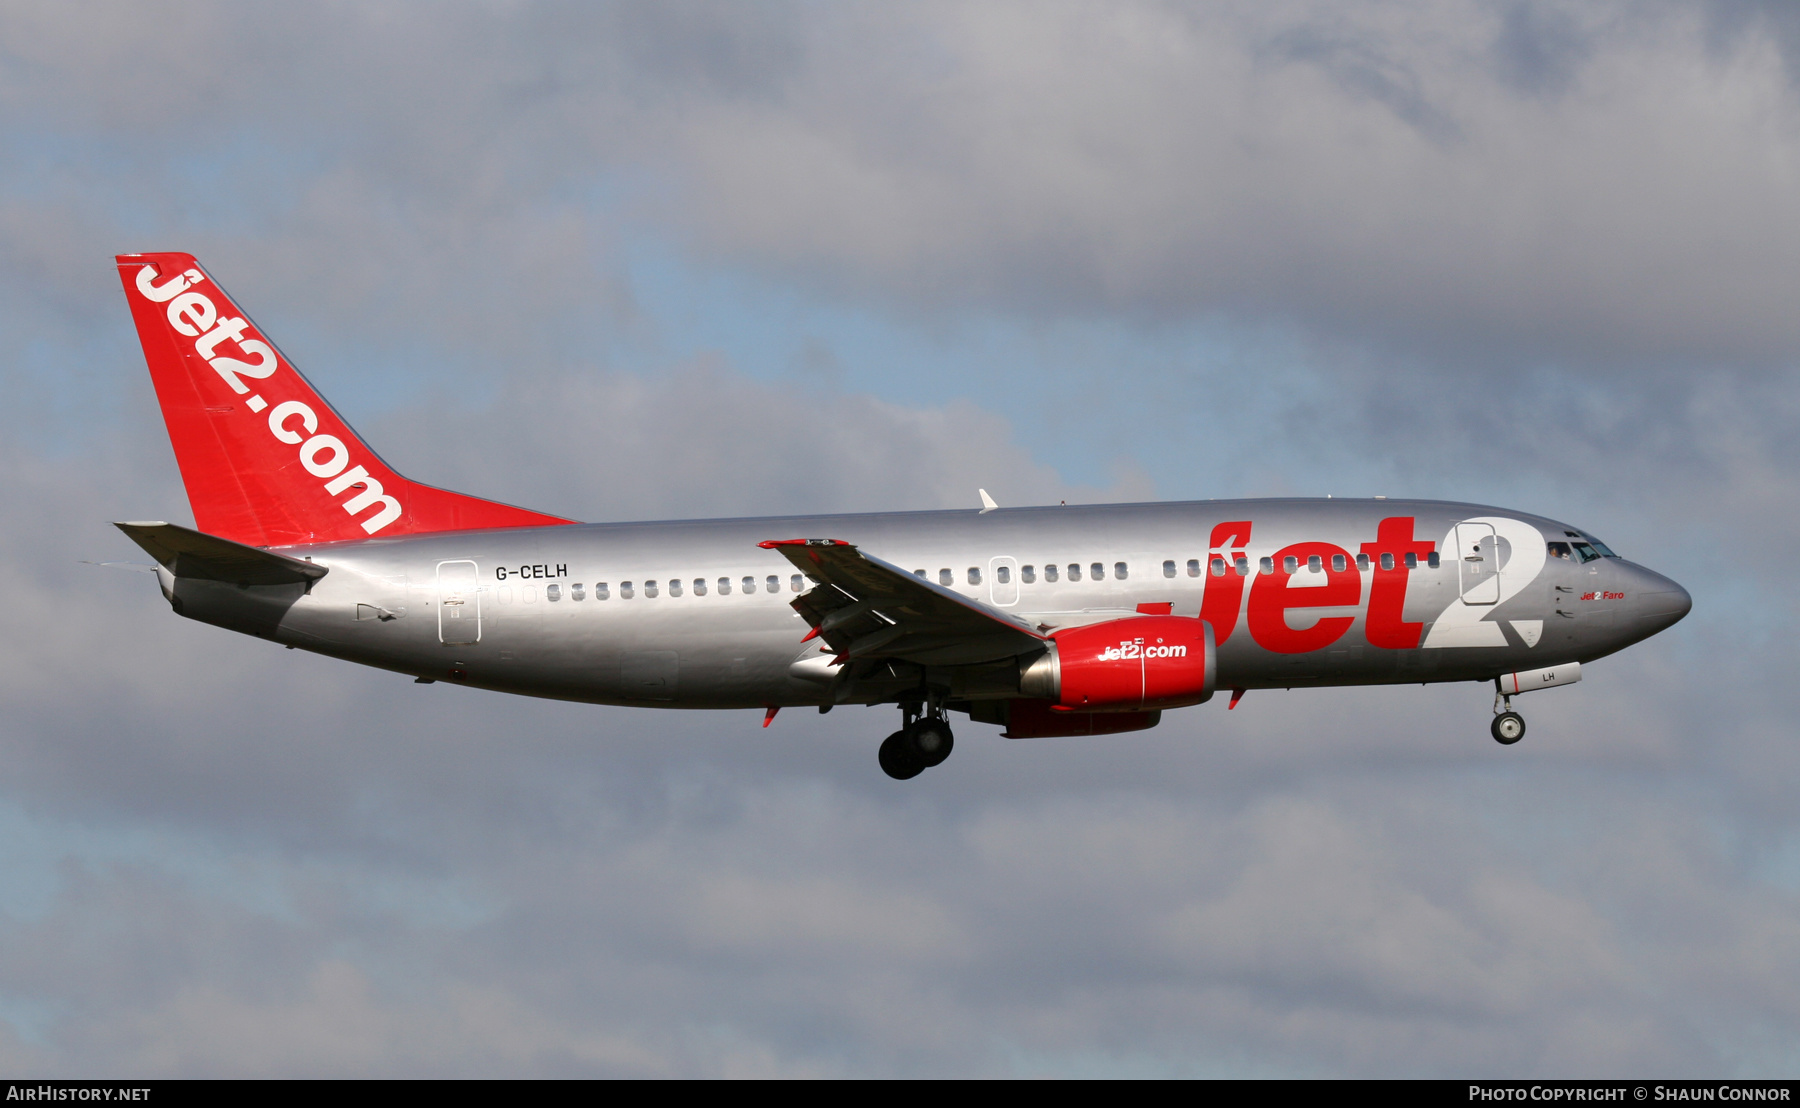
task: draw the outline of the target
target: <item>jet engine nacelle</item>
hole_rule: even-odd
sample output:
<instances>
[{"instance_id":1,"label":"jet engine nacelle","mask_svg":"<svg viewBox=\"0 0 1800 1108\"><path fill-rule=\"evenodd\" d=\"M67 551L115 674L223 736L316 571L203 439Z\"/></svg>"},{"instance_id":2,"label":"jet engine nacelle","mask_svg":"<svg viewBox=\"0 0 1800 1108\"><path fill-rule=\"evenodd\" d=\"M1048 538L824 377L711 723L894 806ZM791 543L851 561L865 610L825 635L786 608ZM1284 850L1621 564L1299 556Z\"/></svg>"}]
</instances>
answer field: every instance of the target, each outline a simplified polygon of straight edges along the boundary
<instances>
[{"instance_id":1,"label":"jet engine nacelle","mask_svg":"<svg viewBox=\"0 0 1800 1108\"><path fill-rule=\"evenodd\" d=\"M1197 704L1209 700L1216 686L1216 649L1211 624L1196 618L1147 614L1054 632L1048 650L1021 671L1020 690L1025 696L1049 701L1054 710L1135 712Z\"/></svg>"}]
</instances>

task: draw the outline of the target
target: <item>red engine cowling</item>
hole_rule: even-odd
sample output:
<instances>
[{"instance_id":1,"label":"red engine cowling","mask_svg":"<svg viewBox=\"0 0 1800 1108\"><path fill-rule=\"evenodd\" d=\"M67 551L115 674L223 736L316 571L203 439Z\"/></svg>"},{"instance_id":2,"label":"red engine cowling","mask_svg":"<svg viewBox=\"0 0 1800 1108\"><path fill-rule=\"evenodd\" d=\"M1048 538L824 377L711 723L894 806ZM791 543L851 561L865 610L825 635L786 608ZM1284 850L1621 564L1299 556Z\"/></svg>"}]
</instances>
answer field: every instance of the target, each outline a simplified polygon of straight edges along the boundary
<instances>
[{"instance_id":1,"label":"red engine cowling","mask_svg":"<svg viewBox=\"0 0 1800 1108\"><path fill-rule=\"evenodd\" d=\"M1216 684L1216 648L1210 624L1196 618L1146 614L1053 633L1051 649L1021 672L1020 690L1024 695L1050 701L1057 710L1134 712L1198 704L1210 699Z\"/></svg>"}]
</instances>

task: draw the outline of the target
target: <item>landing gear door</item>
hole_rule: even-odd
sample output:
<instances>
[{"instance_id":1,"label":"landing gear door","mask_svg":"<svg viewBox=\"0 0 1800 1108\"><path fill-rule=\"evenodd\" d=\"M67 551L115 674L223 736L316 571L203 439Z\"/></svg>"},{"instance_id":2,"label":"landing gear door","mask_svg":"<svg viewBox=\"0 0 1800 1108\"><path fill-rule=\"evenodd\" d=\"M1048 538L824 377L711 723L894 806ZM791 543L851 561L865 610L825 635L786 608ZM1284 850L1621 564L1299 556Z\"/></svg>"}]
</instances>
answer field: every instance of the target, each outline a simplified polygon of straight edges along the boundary
<instances>
[{"instance_id":1,"label":"landing gear door","mask_svg":"<svg viewBox=\"0 0 1800 1108\"><path fill-rule=\"evenodd\" d=\"M480 641L480 595L477 564L472 561L445 561L437 565L438 610L440 642L446 645L471 644Z\"/></svg>"},{"instance_id":2,"label":"landing gear door","mask_svg":"<svg viewBox=\"0 0 1800 1108\"><path fill-rule=\"evenodd\" d=\"M1494 529L1490 524L1460 523L1456 525L1457 562L1460 593L1464 603L1470 605L1491 605L1499 600L1498 551Z\"/></svg>"}]
</instances>

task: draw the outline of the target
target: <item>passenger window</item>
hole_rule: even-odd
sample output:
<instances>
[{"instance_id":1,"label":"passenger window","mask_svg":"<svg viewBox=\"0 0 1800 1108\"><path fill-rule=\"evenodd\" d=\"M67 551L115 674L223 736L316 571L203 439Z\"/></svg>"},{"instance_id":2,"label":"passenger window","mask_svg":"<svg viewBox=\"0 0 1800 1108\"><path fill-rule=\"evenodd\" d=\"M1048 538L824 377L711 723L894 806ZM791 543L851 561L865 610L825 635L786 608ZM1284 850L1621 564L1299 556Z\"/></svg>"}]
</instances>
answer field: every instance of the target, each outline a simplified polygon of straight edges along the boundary
<instances>
[{"instance_id":1,"label":"passenger window","mask_svg":"<svg viewBox=\"0 0 1800 1108\"><path fill-rule=\"evenodd\" d=\"M574 601L583 601L585 598L585 591L583 583L573 583L570 587L570 598Z\"/></svg>"},{"instance_id":2,"label":"passenger window","mask_svg":"<svg viewBox=\"0 0 1800 1108\"><path fill-rule=\"evenodd\" d=\"M1249 575L1249 564L1247 556L1243 555L1238 555L1235 560L1235 568L1238 575L1244 577Z\"/></svg>"},{"instance_id":3,"label":"passenger window","mask_svg":"<svg viewBox=\"0 0 1800 1108\"><path fill-rule=\"evenodd\" d=\"M1044 568L1044 578L1047 583L1054 583L1058 582L1059 576L1059 571L1057 566L1053 564L1047 564Z\"/></svg>"},{"instance_id":4,"label":"passenger window","mask_svg":"<svg viewBox=\"0 0 1800 1108\"><path fill-rule=\"evenodd\" d=\"M1213 556L1210 561L1210 571L1212 576L1217 577L1221 577L1225 575L1226 571L1226 563L1223 557L1217 556Z\"/></svg>"},{"instance_id":5,"label":"passenger window","mask_svg":"<svg viewBox=\"0 0 1800 1108\"><path fill-rule=\"evenodd\" d=\"M594 596L597 601L604 601L610 599L610 592L608 583L604 582L597 582L594 587Z\"/></svg>"},{"instance_id":6,"label":"passenger window","mask_svg":"<svg viewBox=\"0 0 1800 1108\"><path fill-rule=\"evenodd\" d=\"M630 599L634 598L634 586L632 581L622 581L620 587L620 593L621 599Z\"/></svg>"},{"instance_id":7,"label":"passenger window","mask_svg":"<svg viewBox=\"0 0 1800 1108\"><path fill-rule=\"evenodd\" d=\"M730 595L732 590L730 577L720 577L717 581L717 590L720 595Z\"/></svg>"},{"instance_id":8,"label":"passenger window","mask_svg":"<svg viewBox=\"0 0 1800 1108\"><path fill-rule=\"evenodd\" d=\"M921 568L913 571L915 575L921 579L927 579L927 571Z\"/></svg>"},{"instance_id":9,"label":"passenger window","mask_svg":"<svg viewBox=\"0 0 1800 1108\"><path fill-rule=\"evenodd\" d=\"M1436 551L1431 551L1427 557L1427 563L1429 568L1436 569L1440 567L1440 554Z\"/></svg>"},{"instance_id":10,"label":"passenger window","mask_svg":"<svg viewBox=\"0 0 1800 1108\"><path fill-rule=\"evenodd\" d=\"M1298 564L1297 556L1290 556L1284 557L1283 569L1286 574L1291 575L1297 572Z\"/></svg>"},{"instance_id":11,"label":"passenger window","mask_svg":"<svg viewBox=\"0 0 1800 1108\"><path fill-rule=\"evenodd\" d=\"M954 585L954 577L952 571L947 568L941 568L939 572L939 585L947 587Z\"/></svg>"},{"instance_id":12,"label":"passenger window","mask_svg":"<svg viewBox=\"0 0 1800 1108\"><path fill-rule=\"evenodd\" d=\"M1105 573L1103 564L1099 563L1092 563L1089 568L1090 576L1090 580L1099 581L1105 579Z\"/></svg>"},{"instance_id":13,"label":"passenger window","mask_svg":"<svg viewBox=\"0 0 1800 1108\"><path fill-rule=\"evenodd\" d=\"M780 590L780 580L778 575L768 575L765 579L765 591L769 593L778 593Z\"/></svg>"},{"instance_id":14,"label":"passenger window","mask_svg":"<svg viewBox=\"0 0 1800 1108\"><path fill-rule=\"evenodd\" d=\"M1034 583L1036 578L1036 573L1035 566L1027 564L1021 568L1021 578L1022 582L1027 584Z\"/></svg>"},{"instance_id":15,"label":"passenger window","mask_svg":"<svg viewBox=\"0 0 1800 1108\"><path fill-rule=\"evenodd\" d=\"M1200 576L1201 571L1200 566L1200 561L1197 559L1189 559L1187 563L1187 574L1190 578Z\"/></svg>"},{"instance_id":16,"label":"passenger window","mask_svg":"<svg viewBox=\"0 0 1800 1108\"><path fill-rule=\"evenodd\" d=\"M1366 572L1370 570L1371 563L1369 557L1366 553L1360 553L1356 555L1356 563L1359 571Z\"/></svg>"},{"instance_id":17,"label":"passenger window","mask_svg":"<svg viewBox=\"0 0 1800 1108\"><path fill-rule=\"evenodd\" d=\"M537 591L534 585L524 585L521 589L521 598L523 603L528 604L536 603L537 595Z\"/></svg>"},{"instance_id":18,"label":"passenger window","mask_svg":"<svg viewBox=\"0 0 1800 1108\"><path fill-rule=\"evenodd\" d=\"M1274 565L1272 557L1262 557L1259 562L1259 572L1263 575L1270 575L1274 573Z\"/></svg>"},{"instance_id":19,"label":"passenger window","mask_svg":"<svg viewBox=\"0 0 1800 1108\"><path fill-rule=\"evenodd\" d=\"M1321 556L1317 555L1309 556L1308 563L1308 568L1310 572L1317 573L1322 571L1323 565Z\"/></svg>"},{"instance_id":20,"label":"passenger window","mask_svg":"<svg viewBox=\"0 0 1800 1108\"><path fill-rule=\"evenodd\" d=\"M644 595L648 598L655 598L659 596L658 587L658 582L655 580L647 580L644 584Z\"/></svg>"},{"instance_id":21,"label":"passenger window","mask_svg":"<svg viewBox=\"0 0 1800 1108\"><path fill-rule=\"evenodd\" d=\"M1336 572L1344 572L1347 568L1347 561L1345 555L1341 554L1332 555L1332 569Z\"/></svg>"},{"instance_id":22,"label":"passenger window","mask_svg":"<svg viewBox=\"0 0 1800 1108\"><path fill-rule=\"evenodd\" d=\"M797 593L803 591L804 585L803 576L800 574L793 574L790 579L790 590Z\"/></svg>"},{"instance_id":23,"label":"passenger window","mask_svg":"<svg viewBox=\"0 0 1800 1108\"><path fill-rule=\"evenodd\" d=\"M1164 578L1174 578L1176 575L1176 563L1172 560L1165 560L1162 565Z\"/></svg>"},{"instance_id":24,"label":"passenger window","mask_svg":"<svg viewBox=\"0 0 1800 1108\"><path fill-rule=\"evenodd\" d=\"M1070 563L1067 567L1067 579L1071 582L1079 582L1082 578L1081 568L1079 564Z\"/></svg>"},{"instance_id":25,"label":"passenger window","mask_svg":"<svg viewBox=\"0 0 1800 1108\"><path fill-rule=\"evenodd\" d=\"M1395 567L1394 555L1390 552L1384 552L1379 555L1381 569L1386 570L1393 570Z\"/></svg>"},{"instance_id":26,"label":"passenger window","mask_svg":"<svg viewBox=\"0 0 1800 1108\"><path fill-rule=\"evenodd\" d=\"M1416 553L1408 551L1404 557L1404 563L1407 569L1416 569L1418 564Z\"/></svg>"},{"instance_id":27,"label":"passenger window","mask_svg":"<svg viewBox=\"0 0 1800 1108\"><path fill-rule=\"evenodd\" d=\"M706 596L708 591L706 579L702 578L695 578L692 583L694 594L698 596Z\"/></svg>"},{"instance_id":28,"label":"passenger window","mask_svg":"<svg viewBox=\"0 0 1800 1108\"><path fill-rule=\"evenodd\" d=\"M547 585L545 591L546 599L551 602L556 602L561 600L561 589L560 584L553 584Z\"/></svg>"},{"instance_id":29,"label":"passenger window","mask_svg":"<svg viewBox=\"0 0 1800 1108\"><path fill-rule=\"evenodd\" d=\"M511 586L502 586L497 590L499 603L505 605L510 605L513 600L513 590Z\"/></svg>"},{"instance_id":30,"label":"passenger window","mask_svg":"<svg viewBox=\"0 0 1800 1108\"><path fill-rule=\"evenodd\" d=\"M669 579L668 584L669 594L673 597L679 597L683 595L683 586L680 579Z\"/></svg>"},{"instance_id":31,"label":"passenger window","mask_svg":"<svg viewBox=\"0 0 1800 1108\"><path fill-rule=\"evenodd\" d=\"M1569 561L1573 560L1569 544L1559 541L1547 542L1547 553L1549 557Z\"/></svg>"},{"instance_id":32,"label":"passenger window","mask_svg":"<svg viewBox=\"0 0 1800 1108\"><path fill-rule=\"evenodd\" d=\"M747 575L742 578L741 584L743 593L747 595L754 594L756 590L756 584L754 576Z\"/></svg>"},{"instance_id":33,"label":"passenger window","mask_svg":"<svg viewBox=\"0 0 1800 1108\"><path fill-rule=\"evenodd\" d=\"M1011 577L1009 566L1002 565L996 568L996 581L1001 584L1006 584L1010 583Z\"/></svg>"},{"instance_id":34,"label":"passenger window","mask_svg":"<svg viewBox=\"0 0 1800 1108\"><path fill-rule=\"evenodd\" d=\"M966 579L968 584L972 586L978 586L981 582L981 573L979 567L969 567L966 572Z\"/></svg>"},{"instance_id":35,"label":"passenger window","mask_svg":"<svg viewBox=\"0 0 1800 1108\"><path fill-rule=\"evenodd\" d=\"M1122 561L1114 563L1114 578L1118 580L1124 580L1128 579L1129 575L1128 563Z\"/></svg>"}]
</instances>

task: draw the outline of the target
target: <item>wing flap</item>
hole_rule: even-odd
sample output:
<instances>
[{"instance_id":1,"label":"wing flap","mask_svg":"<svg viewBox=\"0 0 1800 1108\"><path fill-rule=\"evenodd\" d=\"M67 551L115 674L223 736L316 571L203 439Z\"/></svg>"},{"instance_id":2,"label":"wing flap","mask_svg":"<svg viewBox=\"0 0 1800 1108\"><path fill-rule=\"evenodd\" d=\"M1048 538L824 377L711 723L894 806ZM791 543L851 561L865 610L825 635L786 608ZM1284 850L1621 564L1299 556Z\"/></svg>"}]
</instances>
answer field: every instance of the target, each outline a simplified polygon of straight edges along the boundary
<instances>
[{"instance_id":1,"label":"wing flap","mask_svg":"<svg viewBox=\"0 0 1800 1108\"><path fill-rule=\"evenodd\" d=\"M769 540L759 545L779 552L816 584L791 603L832 651L849 658L895 658L927 664L973 664L1018 656L1040 646L1046 636L1027 623L875 557L840 539Z\"/></svg>"}]
</instances>

